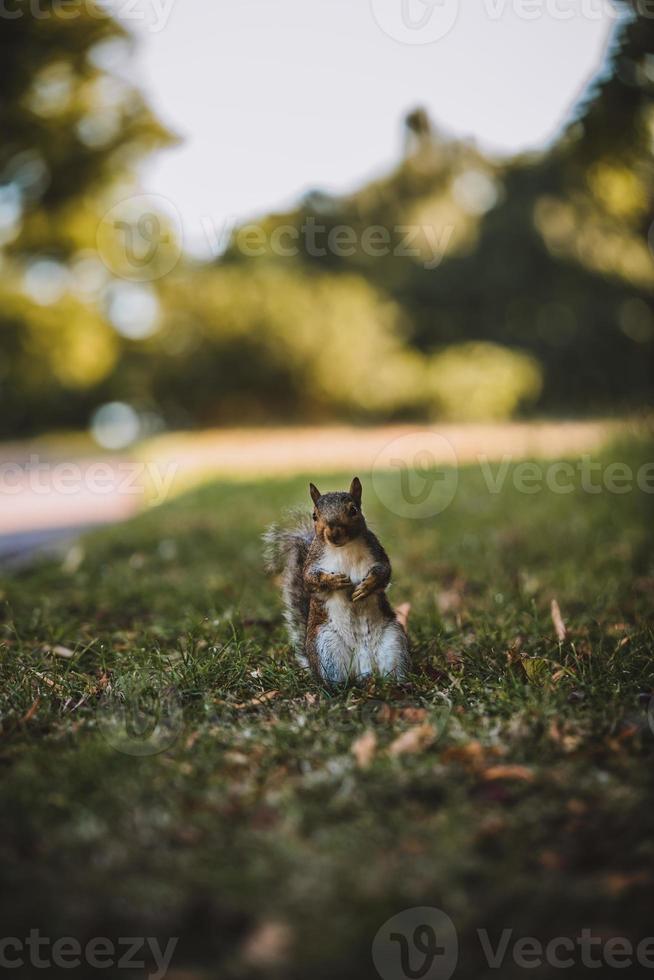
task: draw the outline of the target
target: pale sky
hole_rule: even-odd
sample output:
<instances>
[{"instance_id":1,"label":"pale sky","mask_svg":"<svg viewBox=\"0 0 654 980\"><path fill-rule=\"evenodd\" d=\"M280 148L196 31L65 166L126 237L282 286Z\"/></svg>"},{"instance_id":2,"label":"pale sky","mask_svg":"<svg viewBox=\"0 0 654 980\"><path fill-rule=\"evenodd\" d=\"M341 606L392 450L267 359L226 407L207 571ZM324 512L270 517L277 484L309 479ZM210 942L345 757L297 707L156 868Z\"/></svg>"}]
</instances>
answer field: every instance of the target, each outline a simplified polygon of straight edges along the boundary
<instances>
[{"instance_id":1,"label":"pale sky","mask_svg":"<svg viewBox=\"0 0 654 980\"><path fill-rule=\"evenodd\" d=\"M144 20L131 23L141 40L137 60L140 81L159 116L184 139L183 145L148 162L143 175L144 190L165 196L181 214L186 247L198 252L207 246L201 222L210 220L219 230L229 223L291 205L309 188L343 193L395 165L401 152L401 119L408 109L425 105L438 127L453 136L474 139L483 150L502 155L540 147L552 139L601 63L617 20L607 0L402 0L139 0ZM439 33L445 34L430 43L415 43Z\"/></svg>"}]
</instances>

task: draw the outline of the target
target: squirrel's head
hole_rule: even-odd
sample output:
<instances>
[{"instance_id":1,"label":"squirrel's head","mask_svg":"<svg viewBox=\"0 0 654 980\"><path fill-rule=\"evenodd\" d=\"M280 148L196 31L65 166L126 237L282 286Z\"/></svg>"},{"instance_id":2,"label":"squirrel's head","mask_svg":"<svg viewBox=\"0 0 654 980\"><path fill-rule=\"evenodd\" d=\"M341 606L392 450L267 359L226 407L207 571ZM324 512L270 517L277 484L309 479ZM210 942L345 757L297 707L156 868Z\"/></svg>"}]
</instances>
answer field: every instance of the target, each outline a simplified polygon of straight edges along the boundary
<instances>
[{"instance_id":1,"label":"squirrel's head","mask_svg":"<svg viewBox=\"0 0 654 980\"><path fill-rule=\"evenodd\" d=\"M316 536L320 539L340 547L362 534L366 527L361 508L362 485L356 476L352 481L348 492L333 492L322 494L314 484L310 482L310 494L314 504L313 518Z\"/></svg>"}]
</instances>

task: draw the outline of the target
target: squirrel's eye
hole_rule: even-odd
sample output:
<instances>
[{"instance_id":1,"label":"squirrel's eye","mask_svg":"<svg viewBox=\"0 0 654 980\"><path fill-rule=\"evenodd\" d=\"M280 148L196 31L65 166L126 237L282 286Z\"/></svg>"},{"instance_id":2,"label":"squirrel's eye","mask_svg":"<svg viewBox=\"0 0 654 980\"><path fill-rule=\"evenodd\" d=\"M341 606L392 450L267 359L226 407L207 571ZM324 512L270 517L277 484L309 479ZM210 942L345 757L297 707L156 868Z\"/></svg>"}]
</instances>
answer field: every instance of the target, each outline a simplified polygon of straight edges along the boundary
<instances>
[{"instance_id":1,"label":"squirrel's eye","mask_svg":"<svg viewBox=\"0 0 654 980\"><path fill-rule=\"evenodd\" d=\"M357 516L358 512L357 507L353 504L351 504L349 508L349 513L351 517Z\"/></svg>"}]
</instances>

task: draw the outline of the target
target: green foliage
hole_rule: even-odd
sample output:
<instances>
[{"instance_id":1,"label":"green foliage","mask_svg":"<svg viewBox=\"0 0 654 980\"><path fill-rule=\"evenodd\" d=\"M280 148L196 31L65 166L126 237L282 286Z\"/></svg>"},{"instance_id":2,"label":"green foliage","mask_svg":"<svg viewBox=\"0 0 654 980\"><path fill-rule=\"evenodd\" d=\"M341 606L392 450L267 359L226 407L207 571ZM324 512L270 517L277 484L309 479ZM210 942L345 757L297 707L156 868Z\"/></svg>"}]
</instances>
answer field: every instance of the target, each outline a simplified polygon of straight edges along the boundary
<instances>
[{"instance_id":1,"label":"green foliage","mask_svg":"<svg viewBox=\"0 0 654 980\"><path fill-rule=\"evenodd\" d=\"M0 194L5 205L0 276L0 436L14 436L56 426L84 427L99 404L120 399L171 427L258 420L506 417L516 412L593 413L642 409L652 402L654 342L654 269L648 236L653 219L654 170L651 151L653 23L642 11L623 20L604 72L558 142L544 155L497 164L470 146L442 139L420 110L408 116L407 156L392 173L341 199L315 192L290 214L268 216L260 222L266 243L261 257L247 256L237 229L224 257L210 265L186 261L170 273L164 249L153 260L150 279L134 291L128 328L115 319L116 296L125 286L120 258L124 243L103 216L120 199L137 193L136 166L142 156L172 141L115 63L132 44L115 20L88 9L69 21L57 16L0 21L3 146L0 150ZM356 244L346 250L308 248L303 230L308 224L322 229L322 243L343 226ZM282 257L271 243L284 225L297 231L298 255ZM58 263L38 275L56 285L53 295L41 295L27 280L42 259ZM141 329L143 302L156 309L151 329ZM380 228L388 237L387 248L370 247L370 234ZM165 215L154 215L168 240L175 232Z\"/></svg>"},{"instance_id":2,"label":"green foliage","mask_svg":"<svg viewBox=\"0 0 654 980\"><path fill-rule=\"evenodd\" d=\"M447 418L463 420L478 419L504 419L513 416L521 404L536 401L542 386L542 376L537 362L529 356L488 343L469 343L447 347L442 353L434 355L429 366L429 382L439 414Z\"/></svg>"}]
</instances>

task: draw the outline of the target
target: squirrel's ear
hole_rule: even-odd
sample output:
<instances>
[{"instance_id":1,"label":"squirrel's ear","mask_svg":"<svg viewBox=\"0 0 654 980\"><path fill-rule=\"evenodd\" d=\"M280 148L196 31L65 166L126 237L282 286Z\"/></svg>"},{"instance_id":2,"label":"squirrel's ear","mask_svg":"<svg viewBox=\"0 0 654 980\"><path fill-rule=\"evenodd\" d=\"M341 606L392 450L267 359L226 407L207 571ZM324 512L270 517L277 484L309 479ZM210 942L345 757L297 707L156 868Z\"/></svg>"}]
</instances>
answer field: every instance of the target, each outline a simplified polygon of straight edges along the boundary
<instances>
[{"instance_id":1,"label":"squirrel's ear","mask_svg":"<svg viewBox=\"0 0 654 980\"><path fill-rule=\"evenodd\" d=\"M309 484L310 494L312 499L314 503L318 503L317 502L321 495L317 487L312 483Z\"/></svg>"},{"instance_id":2,"label":"squirrel's ear","mask_svg":"<svg viewBox=\"0 0 654 980\"><path fill-rule=\"evenodd\" d=\"M349 492L357 504L361 504L362 490L362 486L360 481L358 477L354 477L350 486Z\"/></svg>"}]
</instances>

